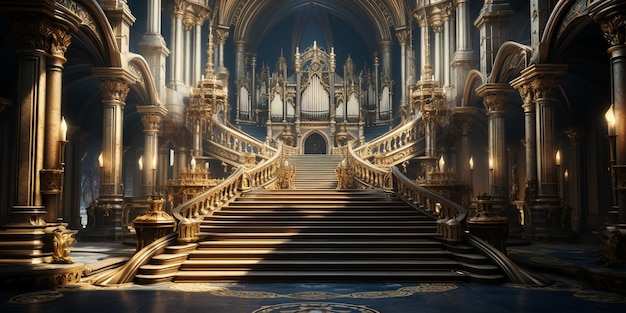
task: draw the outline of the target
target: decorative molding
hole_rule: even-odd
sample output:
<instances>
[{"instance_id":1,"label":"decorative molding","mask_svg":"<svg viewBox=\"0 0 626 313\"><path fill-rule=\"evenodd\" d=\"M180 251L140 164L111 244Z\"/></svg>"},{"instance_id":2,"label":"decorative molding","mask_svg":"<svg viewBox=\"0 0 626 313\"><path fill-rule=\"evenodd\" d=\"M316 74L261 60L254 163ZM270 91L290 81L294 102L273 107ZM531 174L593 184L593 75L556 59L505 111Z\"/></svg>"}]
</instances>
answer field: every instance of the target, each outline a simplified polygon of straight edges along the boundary
<instances>
[{"instance_id":1,"label":"decorative molding","mask_svg":"<svg viewBox=\"0 0 626 313\"><path fill-rule=\"evenodd\" d=\"M548 76L537 77L530 82L531 87L533 91L535 100L540 99L552 97L554 96L554 92L558 89L559 85L559 80L558 76L554 75L546 75Z\"/></svg>"},{"instance_id":2,"label":"decorative molding","mask_svg":"<svg viewBox=\"0 0 626 313\"><path fill-rule=\"evenodd\" d=\"M102 36L96 23L94 19L85 7L75 1L69 0L55 0L56 4L60 5L79 17L81 24L86 26L91 29L94 35L102 44Z\"/></svg>"}]
</instances>

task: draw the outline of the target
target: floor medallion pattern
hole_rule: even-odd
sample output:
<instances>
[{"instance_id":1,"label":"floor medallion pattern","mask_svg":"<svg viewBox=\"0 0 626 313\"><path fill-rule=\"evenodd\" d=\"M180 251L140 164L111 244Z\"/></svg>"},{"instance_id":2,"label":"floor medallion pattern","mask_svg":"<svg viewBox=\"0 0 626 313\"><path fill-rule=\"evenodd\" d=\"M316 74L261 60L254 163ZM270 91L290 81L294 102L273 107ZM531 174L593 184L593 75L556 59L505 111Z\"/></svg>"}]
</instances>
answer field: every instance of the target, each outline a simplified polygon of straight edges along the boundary
<instances>
[{"instance_id":1,"label":"floor medallion pattern","mask_svg":"<svg viewBox=\"0 0 626 313\"><path fill-rule=\"evenodd\" d=\"M380 313L380 312L364 306L339 303L308 303L295 303L281 304L269 306L265 306L252 312L253 313Z\"/></svg>"},{"instance_id":2,"label":"floor medallion pattern","mask_svg":"<svg viewBox=\"0 0 626 313\"><path fill-rule=\"evenodd\" d=\"M252 299L286 298L290 299L307 300L327 300L341 298L379 299L410 296L416 293L437 292L444 292L457 289L457 284L445 283L422 284L415 286L408 286L393 290L370 291L349 293L345 294L321 291L308 291L285 294L281 294L272 292L235 290L224 287L216 286L206 283L175 283L170 286L171 289L188 292L207 292L213 295L218 296Z\"/></svg>"}]
</instances>

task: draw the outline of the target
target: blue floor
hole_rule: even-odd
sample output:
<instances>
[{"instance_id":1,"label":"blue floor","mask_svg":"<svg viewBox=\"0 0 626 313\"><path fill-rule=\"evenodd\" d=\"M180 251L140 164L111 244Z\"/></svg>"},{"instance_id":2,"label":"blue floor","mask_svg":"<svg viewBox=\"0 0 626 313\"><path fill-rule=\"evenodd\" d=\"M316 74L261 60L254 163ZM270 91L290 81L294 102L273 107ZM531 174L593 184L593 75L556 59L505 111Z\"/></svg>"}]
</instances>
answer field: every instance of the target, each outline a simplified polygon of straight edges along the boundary
<instances>
[{"instance_id":1,"label":"blue floor","mask_svg":"<svg viewBox=\"0 0 626 313\"><path fill-rule=\"evenodd\" d=\"M53 290L35 290L13 289L0 290L0 312L51 312L87 312L91 313L132 312L150 312L255 313L355 313L462 312L466 313L509 312L626 312L626 293L599 288L587 282L562 275L550 268L590 268L595 272L605 271L618 277L624 274L624 267L604 268L594 263L594 259L597 254L593 245L539 245L511 247L509 254L514 259L525 259L528 265L540 269L542 263L545 270L542 274L556 282L548 287L535 288L518 286L510 284L496 285L487 285L475 283L436 283L430 284L408 283L240 283L228 284L190 283L170 283L148 286L131 284L113 287L100 287L82 283ZM72 254L75 261L88 263L106 257L132 254L133 249L119 245L77 244Z\"/></svg>"}]
</instances>

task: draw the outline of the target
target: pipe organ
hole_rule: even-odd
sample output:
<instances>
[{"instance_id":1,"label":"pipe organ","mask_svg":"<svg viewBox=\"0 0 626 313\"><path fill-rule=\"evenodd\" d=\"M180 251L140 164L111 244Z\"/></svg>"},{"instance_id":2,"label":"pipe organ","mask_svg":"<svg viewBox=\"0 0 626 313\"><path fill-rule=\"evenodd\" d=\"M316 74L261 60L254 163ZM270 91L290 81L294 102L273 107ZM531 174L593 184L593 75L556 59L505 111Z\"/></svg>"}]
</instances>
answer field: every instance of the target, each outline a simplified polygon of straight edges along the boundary
<instances>
[{"instance_id":1,"label":"pipe organ","mask_svg":"<svg viewBox=\"0 0 626 313\"><path fill-rule=\"evenodd\" d=\"M236 122L241 123L264 125L268 127L268 136L273 140L281 140L280 136L286 132L294 133L296 139L292 141L294 146L299 148L301 153L306 153L306 140L309 134L317 133L327 140L327 152L333 147L340 145L335 135L341 132L344 140L346 135L355 140L362 140L363 127L366 126L392 123L393 82L384 72L381 78L378 71L378 60L374 60L374 69L363 68L359 72L349 55L346 59L341 72L337 72L334 48L329 53L315 43L302 52L297 47L293 56L295 60L292 73L288 73L288 63L281 53L273 71L265 63L258 72L252 68L246 69L240 79L236 81L237 91L237 111Z\"/></svg>"}]
</instances>

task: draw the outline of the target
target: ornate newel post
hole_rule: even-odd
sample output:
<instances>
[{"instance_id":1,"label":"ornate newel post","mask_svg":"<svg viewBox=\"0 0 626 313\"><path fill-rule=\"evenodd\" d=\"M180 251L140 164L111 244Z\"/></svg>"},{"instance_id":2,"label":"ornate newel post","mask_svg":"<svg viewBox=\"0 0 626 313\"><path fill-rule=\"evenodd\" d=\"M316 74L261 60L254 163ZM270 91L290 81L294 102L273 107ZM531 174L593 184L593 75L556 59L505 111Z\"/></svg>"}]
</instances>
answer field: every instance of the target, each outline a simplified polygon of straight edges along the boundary
<instances>
[{"instance_id":1,"label":"ornate newel post","mask_svg":"<svg viewBox=\"0 0 626 313\"><path fill-rule=\"evenodd\" d=\"M133 223L137 236L137 252L158 239L174 232L176 226L176 222L174 218L163 210L163 206L165 201L161 196L154 195L148 198L150 209L144 214L134 219Z\"/></svg>"},{"instance_id":2,"label":"ornate newel post","mask_svg":"<svg viewBox=\"0 0 626 313\"><path fill-rule=\"evenodd\" d=\"M477 206L477 211L476 215L468 219L467 223L470 233L474 234L502 252L506 254L506 248L505 243L507 238L509 227L509 221L506 217L502 217L493 211L493 206L498 202L493 200L491 196L484 194L486 195L478 196L475 202Z\"/></svg>"}]
</instances>

